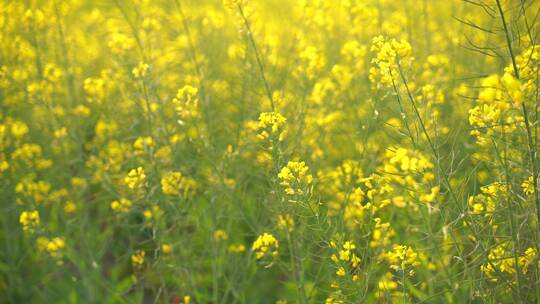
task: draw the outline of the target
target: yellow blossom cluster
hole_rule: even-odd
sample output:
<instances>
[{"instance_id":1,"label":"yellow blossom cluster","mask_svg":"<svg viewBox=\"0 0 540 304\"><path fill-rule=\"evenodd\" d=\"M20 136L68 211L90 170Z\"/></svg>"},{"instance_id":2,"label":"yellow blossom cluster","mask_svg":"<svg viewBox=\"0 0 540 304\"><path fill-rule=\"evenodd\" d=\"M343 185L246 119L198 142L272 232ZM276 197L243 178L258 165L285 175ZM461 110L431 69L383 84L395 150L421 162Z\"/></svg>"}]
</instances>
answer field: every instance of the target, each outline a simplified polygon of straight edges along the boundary
<instances>
[{"instance_id":1,"label":"yellow blossom cluster","mask_svg":"<svg viewBox=\"0 0 540 304\"><path fill-rule=\"evenodd\" d=\"M161 180L161 188L163 193L168 195L175 196L181 196L186 198L191 196L197 189L197 185L195 181L189 177L185 176L179 171L173 171L166 174Z\"/></svg>"},{"instance_id":2,"label":"yellow blossom cluster","mask_svg":"<svg viewBox=\"0 0 540 304\"><path fill-rule=\"evenodd\" d=\"M413 59L412 56L412 50L410 44L406 41L394 39L388 39L382 36L376 36L373 40L371 51L375 53L375 57L371 61L373 65L370 70L369 79L376 87L385 87L396 86L400 79L403 68L408 66Z\"/></svg>"},{"instance_id":3,"label":"yellow blossom cluster","mask_svg":"<svg viewBox=\"0 0 540 304\"><path fill-rule=\"evenodd\" d=\"M40 251L45 251L52 257L57 258L61 258L63 253L64 252L62 252L65 247L65 242L64 238L58 237L54 237L56 238L49 239L45 237L39 237L37 240L37 246Z\"/></svg>"},{"instance_id":4,"label":"yellow blossom cluster","mask_svg":"<svg viewBox=\"0 0 540 304\"><path fill-rule=\"evenodd\" d=\"M514 254L508 244L509 243L502 243L489 250L488 259L486 263L480 266L481 271L486 275L489 280L495 282L501 279L502 275L515 275L518 267L520 272L527 273L531 265L535 262L537 262L537 249L532 247L526 249L523 253L518 255L517 264Z\"/></svg>"},{"instance_id":5,"label":"yellow blossom cluster","mask_svg":"<svg viewBox=\"0 0 540 304\"><path fill-rule=\"evenodd\" d=\"M121 198L118 200L116 200L111 203L110 206L113 211L121 213L125 213L129 211L131 206L132 206L132 202L129 199L125 198Z\"/></svg>"},{"instance_id":6,"label":"yellow blossom cluster","mask_svg":"<svg viewBox=\"0 0 540 304\"><path fill-rule=\"evenodd\" d=\"M131 256L131 260L133 268L137 269L141 269L143 267L145 260L146 252L143 250L138 250L133 254Z\"/></svg>"},{"instance_id":7,"label":"yellow blossom cluster","mask_svg":"<svg viewBox=\"0 0 540 304\"><path fill-rule=\"evenodd\" d=\"M305 194L309 191L309 187L313 181L312 175L308 173L309 167L303 162L289 161L287 165L282 168L277 177L281 180L280 185L283 187L286 194L292 196L296 195L300 196Z\"/></svg>"},{"instance_id":8,"label":"yellow blossom cluster","mask_svg":"<svg viewBox=\"0 0 540 304\"><path fill-rule=\"evenodd\" d=\"M107 303L111 302L218 303L532 303L539 302L540 152L540 28L537 23L540 1L291 0L253 1L248 0L108 1L4 1L0 1L0 170L1 211L0 252L0 303Z\"/></svg>"},{"instance_id":9,"label":"yellow blossom cluster","mask_svg":"<svg viewBox=\"0 0 540 304\"><path fill-rule=\"evenodd\" d=\"M469 111L469 122L473 129L470 134L475 136L479 144L484 145L489 144L492 137L496 135L505 133L512 134L523 122L523 116L514 114L512 110L518 108L523 99L523 95L519 80L515 79L511 74L505 73L501 78L497 75L492 75L482 80L481 84L482 88L478 95L478 105L473 108Z\"/></svg>"},{"instance_id":10,"label":"yellow blossom cluster","mask_svg":"<svg viewBox=\"0 0 540 304\"><path fill-rule=\"evenodd\" d=\"M352 280L354 281L358 280L358 276L356 273L356 269L359 265L361 261L359 257L355 254L356 245L351 241L345 241L341 246L341 248L337 248L336 242L331 241L330 246L337 250L337 254L332 254L331 259L337 266L336 276L344 277L347 273L352 272ZM346 273L345 267L349 270Z\"/></svg>"},{"instance_id":11,"label":"yellow blossom cluster","mask_svg":"<svg viewBox=\"0 0 540 304\"><path fill-rule=\"evenodd\" d=\"M397 271L407 272L408 275L414 275L414 268L420 265L419 256L410 246L402 245L394 245L393 250L382 254L382 257L390 264L390 268Z\"/></svg>"},{"instance_id":12,"label":"yellow blossom cluster","mask_svg":"<svg viewBox=\"0 0 540 304\"><path fill-rule=\"evenodd\" d=\"M173 99L173 103L178 116L178 123L182 125L184 124L186 120L197 118L199 115L199 111L198 107L199 103L199 89L190 85L186 85L177 91L176 97Z\"/></svg>"},{"instance_id":13,"label":"yellow blossom cluster","mask_svg":"<svg viewBox=\"0 0 540 304\"><path fill-rule=\"evenodd\" d=\"M260 113L257 127L258 129L258 137L263 140L276 140L281 141L285 138L286 134L286 130L283 130L286 120L280 113L274 112L264 112Z\"/></svg>"},{"instance_id":14,"label":"yellow blossom cluster","mask_svg":"<svg viewBox=\"0 0 540 304\"><path fill-rule=\"evenodd\" d=\"M124 179L124 183L131 189L140 189L145 186L144 185L146 180L146 175L143 168L142 167L138 167L129 171L127 176Z\"/></svg>"},{"instance_id":15,"label":"yellow blossom cluster","mask_svg":"<svg viewBox=\"0 0 540 304\"><path fill-rule=\"evenodd\" d=\"M40 222L40 218L39 213L36 209L32 211L24 211L20 214L19 221L25 231L31 231L36 228L39 224Z\"/></svg>"},{"instance_id":16,"label":"yellow blossom cluster","mask_svg":"<svg viewBox=\"0 0 540 304\"><path fill-rule=\"evenodd\" d=\"M264 234L259 235L252 245L252 250L255 254L255 257L260 260L265 257L275 257L279 254L278 248L279 250L279 242L272 234L266 233L262 233Z\"/></svg>"}]
</instances>

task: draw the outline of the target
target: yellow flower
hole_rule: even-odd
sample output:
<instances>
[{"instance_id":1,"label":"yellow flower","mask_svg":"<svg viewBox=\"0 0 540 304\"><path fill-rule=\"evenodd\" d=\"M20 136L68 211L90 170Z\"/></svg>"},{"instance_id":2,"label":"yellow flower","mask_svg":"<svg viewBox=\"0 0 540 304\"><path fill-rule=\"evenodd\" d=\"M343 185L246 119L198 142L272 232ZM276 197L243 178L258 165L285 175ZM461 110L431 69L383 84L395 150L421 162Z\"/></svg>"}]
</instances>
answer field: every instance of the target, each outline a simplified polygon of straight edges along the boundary
<instances>
[{"instance_id":1,"label":"yellow flower","mask_svg":"<svg viewBox=\"0 0 540 304\"><path fill-rule=\"evenodd\" d=\"M149 221L153 219L155 220L159 220L163 214L163 210L157 205L155 205L151 207L153 208L147 209L146 208L143 212L143 215L146 221Z\"/></svg>"},{"instance_id":2,"label":"yellow flower","mask_svg":"<svg viewBox=\"0 0 540 304\"><path fill-rule=\"evenodd\" d=\"M343 299L344 299L344 295L342 294L341 290L337 290L336 292L332 292L332 294L328 297L326 299L324 303L325 304L343 304L345 303ZM337 282L333 282L331 285L332 288L339 288L339 286Z\"/></svg>"},{"instance_id":3,"label":"yellow flower","mask_svg":"<svg viewBox=\"0 0 540 304\"><path fill-rule=\"evenodd\" d=\"M280 113L274 112L264 112L260 113L257 127L258 131L258 137L263 140L270 139L270 140L275 139L282 141L286 135L286 131L282 130L285 124L286 120Z\"/></svg>"},{"instance_id":4,"label":"yellow flower","mask_svg":"<svg viewBox=\"0 0 540 304\"><path fill-rule=\"evenodd\" d=\"M389 272L388 272L379 280L378 284L378 288L382 293L397 289L398 287L398 283L393 280L393 275Z\"/></svg>"},{"instance_id":5,"label":"yellow flower","mask_svg":"<svg viewBox=\"0 0 540 304\"><path fill-rule=\"evenodd\" d=\"M15 138L20 139L24 137L29 131L29 129L27 125L23 122L18 121L14 121L11 125L11 133Z\"/></svg>"},{"instance_id":6,"label":"yellow flower","mask_svg":"<svg viewBox=\"0 0 540 304\"><path fill-rule=\"evenodd\" d=\"M108 45L112 52L116 54L121 54L134 47L135 43L134 39L131 38L121 33L116 32L111 35L110 41L109 39Z\"/></svg>"},{"instance_id":7,"label":"yellow flower","mask_svg":"<svg viewBox=\"0 0 540 304\"><path fill-rule=\"evenodd\" d=\"M56 237L51 240L47 243L46 249L49 254L53 257L59 257L61 254L60 250L61 251L65 246L65 242L63 238Z\"/></svg>"},{"instance_id":8,"label":"yellow flower","mask_svg":"<svg viewBox=\"0 0 540 304\"><path fill-rule=\"evenodd\" d=\"M44 68L43 73L45 78L49 81L54 83L59 81L63 75L62 70L53 64L51 63L47 63Z\"/></svg>"},{"instance_id":9,"label":"yellow flower","mask_svg":"<svg viewBox=\"0 0 540 304\"><path fill-rule=\"evenodd\" d=\"M410 44L406 41L393 39L388 39L382 36L373 37L371 51L375 52L375 58L372 59L372 66L370 70L369 78L372 83L378 87L390 87L400 79L398 65L398 61L402 67L412 61L412 52Z\"/></svg>"},{"instance_id":10,"label":"yellow flower","mask_svg":"<svg viewBox=\"0 0 540 304\"><path fill-rule=\"evenodd\" d=\"M289 161L287 166L283 167L279 173L277 177L281 180L280 185L284 187L286 195L303 195L307 189L307 187L311 184L313 179L312 175L308 174L308 168L304 162L299 162Z\"/></svg>"},{"instance_id":11,"label":"yellow flower","mask_svg":"<svg viewBox=\"0 0 540 304\"><path fill-rule=\"evenodd\" d=\"M136 155L143 155L148 151L152 149L155 145L154 141L152 137L148 136L149 137L138 137L133 144L134 151Z\"/></svg>"},{"instance_id":12,"label":"yellow flower","mask_svg":"<svg viewBox=\"0 0 540 304\"><path fill-rule=\"evenodd\" d=\"M53 137L60 139L66 137L67 133L67 129L66 127L62 127L62 128L55 130L53 135L55 136Z\"/></svg>"},{"instance_id":13,"label":"yellow flower","mask_svg":"<svg viewBox=\"0 0 540 304\"><path fill-rule=\"evenodd\" d=\"M279 243L277 239L271 234L267 233L263 233L263 234L258 236L258 237L255 241L252 246L252 251L254 252L257 259L261 259L266 256L270 255L275 257L278 253Z\"/></svg>"},{"instance_id":14,"label":"yellow flower","mask_svg":"<svg viewBox=\"0 0 540 304\"><path fill-rule=\"evenodd\" d=\"M186 198L194 194L197 188L196 181L182 174L182 173L177 171L173 171L166 174L161 180L162 193L173 196L182 196Z\"/></svg>"},{"instance_id":15,"label":"yellow flower","mask_svg":"<svg viewBox=\"0 0 540 304\"><path fill-rule=\"evenodd\" d=\"M219 241L226 240L228 239L228 235L227 234L224 230L220 229L218 230L216 230L213 235L214 240Z\"/></svg>"},{"instance_id":16,"label":"yellow flower","mask_svg":"<svg viewBox=\"0 0 540 304\"><path fill-rule=\"evenodd\" d=\"M138 66L132 69L132 73L135 78L141 78L145 77L147 72L149 68L149 65L141 61L142 62L139 62Z\"/></svg>"},{"instance_id":17,"label":"yellow flower","mask_svg":"<svg viewBox=\"0 0 540 304\"><path fill-rule=\"evenodd\" d=\"M197 88L190 85L186 85L177 91L176 97L172 100L176 111L179 118L178 123L182 125L185 123L185 120L195 118L199 116L198 107L199 100L198 95L199 91Z\"/></svg>"},{"instance_id":18,"label":"yellow flower","mask_svg":"<svg viewBox=\"0 0 540 304\"><path fill-rule=\"evenodd\" d=\"M383 254L391 265L390 267L395 270L400 270L404 271L410 267L415 267L420 264L418 260L418 255L410 246L400 245L394 245L393 251ZM413 272L408 272L411 274Z\"/></svg>"},{"instance_id":19,"label":"yellow flower","mask_svg":"<svg viewBox=\"0 0 540 304\"><path fill-rule=\"evenodd\" d=\"M520 268L524 271L522 272L527 273L530 265L532 265L535 261L537 256L537 252L536 248L528 247L525 251L522 256L519 257L518 262Z\"/></svg>"},{"instance_id":20,"label":"yellow flower","mask_svg":"<svg viewBox=\"0 0 540 304\"><path fill-rule=\"evenodd\" d=\"M349 261L350 257L350 251L348 250L340 250L339 253L339 259L343 261Z\"/></svg>"},{"instance_id":21,"label":"yellow flower","mask_svg":"<svg viewBox=\"0 0 540 304\"><path fill-rule=\"evenodd\" d=\"M138 167L135 169L133 169L128 172L128 176L124 178L124 181L127 186L132 189L138 189L142 187L143 187L146 177L144 170L142 167Z\"/></svg>"},{"instance_id":22,"label":"yellow flower","mask_svg":"<svg viewBox=\"0 0 540 304\"><path fill-rule=\"evenodd\" d=\"M76 204L72 201L67 201L64 206L64 211L66 214L70 214L75 212L77 209L77 208Z\"/></svg>"},{"instance_id":23,"label":"yellow flower","mask_svg":"<svg viewBox=\"0 0 540 304\"><path fill-rule=\"evenodd\" d=\"M116 212L123 213L127 213L132 205L132 202L126 198L121 198L120 200L116 200L111 203L111 209Z\"/></svg>"},{"instance_id":24,"label":"yellow flower","mask_svg":"<svg viewBox=\"0 0 540 304\"><path fill-rule=\"evenodd\" d=\"M353 241L346 241L341 244L340 248L338 248L334 240L330 242L330 247L336 249L335 253L330 256L330 260L335 263L338 268L335 274L339 276L344 276L348 273L351 273L351 277L354 281L359 277L355 274L360 263L360 259L354 252L356 246Z\"/></svg>"},{"instance_id":25,"label":"yellow flower","mask_svg":"<svg viewBox=\"0 0 540 304\"><path fill-rule=\"evenodd\" d=\"M359 257L354 254L353 254L351 259L352 267L357 267L360 263L361 261Z\"/></svg>"},{"instance_id":26,"label":"yellow flower","mask_svg":"<svg viewBox=\"0 0 540 304\"><path fill-rule=\"evenodd\" d=\"M8 162L5 160L5 156L0 154L0 173L1 173L8 170L10 166Z\"/></svg>"},{"instance_id":27,"label":"yellow flower","mask_svg":"<svg viewBox=\"0 0 540 304\"><path fill-rule=\"evenodd\" d=\"M354 250L356 247L352 241L347 241L343 244L343 248L347 250Z\"/></svg>"},{"instance_id":28,"label":"yellow flower","mask_svg":"<svg viewBox=\"0 0 540 304\"><path fill-rule=\"evenodd\" d=\"M436 198L439 193L439 189L441 189L437 186L431 188L431 192L428 194L424 194L420 195L420 201L426 203L430 203L434 202Z\"/></svg>"},{"instance_id":29,"label":"yellow flower","mask_svg":"<svg viewBox=\"0 0 540 304\"><path fill-rule=\"evenodd\" d=\"M173 249L173 247L169 244L162 244L161 249L164 254L168 254L172 253Z\"/></svg>"},{"instance_id":30,"label":"yellow flower","mask_svg":"<svg viewBox=\"0 0 540 304\"><path fill-rule=\"evenodd\" d=\"M48 183L43 181L23 180L17 184L15 189L16 193L19 193L26 197L31 197L35 202L40 203L48 200L52 198L52 194L50 192L52 186Z\"/></svg>"},{"instance_id":31,"label":"yellow flower","mask_svg":"<svg viewBox=\"0 0 540 304\"><path fill-rule=\"evenodd\" d=\"M90 116L91 112L90 108L84 105L77 105L74 109L74 113L77 115L84 117L86 117Z\"/></svg>"},{"instance_id":32,"label":"yellow flower","mask_svg":"<svg viewBox=\"0 0 540 304\"><path fill-rule=\"evenodd\" d=\"M294 229L295 222L292 216L288 214L280 214L278 220L278 228L281 229L286 229L289 231L293 231Z\"/></svg>"},{"instance_id":33,"label":"yellow flower","mask_svg":"<svg viewBox=\"0 0 540 304\"><path fill-rule=\"evenodd\" d=\"M40 222L40 218L39 213L36 209L32 211L23 211L20 216L19 219L20 224L23 226L23 230L26 231L31 231L38 226Z\"/></svg>"},{"instance_id":34,"label":"yellow flower","mask_svg":"<svg viewBox=\"0 0 540 304\"><path fill-rule=\"evenodd\" d=\"M134 268L139 269L143 266L145 258L145 251L141 250L137 250L131 257L131 261Z\"/></svg>"},{"instance_id":35,"label":"yellow flower","mask_svg":"<svg viewBox=\"0 0 540 304\"><path fill-rule=\"evenodd\" d=\"M527 179L521 184L523 191L526 195L530 195L534 193L534 185L533 176L531 176Z\"/></svg>"},{"instance_id":36,"label":"yellow flower","mask_svg":"<svg viewBox=\"0 0 540 304\"><path fill-rule=\"evenodd\" d=\"M146 210L143 212L143 216L144 216L146 220L148 220L152 219L152 211L150 210Z\"/></svg>"},{"instance_id":37,"label":"yellow flower","mask_svg":"<svg viewBox=\"0 0 540 304\"><path fill-rule=\"evenodd\" d=\"M509 243L502 243L492 248L488 254L488 261L480 266L481 271L483 272L490 281L494 282L498 281L501 273L511 274L512 275L516 273L515 261L512 254L510 252ZM523 273L527 273L530 265L534 263L536 259L537 253L535 248L530 247L526 249L524 253L518 257L518 266Z\"/></svg>"},{"instance_id":38,"label":"yellow flower","mask_svg":"<svg viewBox=\"0 0 540 304\"><path fill-rule=\"evenodd\" d=\"M245 252L246 249L244 244L230 244L228 248L228 252L233 253L241 253Z\"/></svg>"}]
</instances>

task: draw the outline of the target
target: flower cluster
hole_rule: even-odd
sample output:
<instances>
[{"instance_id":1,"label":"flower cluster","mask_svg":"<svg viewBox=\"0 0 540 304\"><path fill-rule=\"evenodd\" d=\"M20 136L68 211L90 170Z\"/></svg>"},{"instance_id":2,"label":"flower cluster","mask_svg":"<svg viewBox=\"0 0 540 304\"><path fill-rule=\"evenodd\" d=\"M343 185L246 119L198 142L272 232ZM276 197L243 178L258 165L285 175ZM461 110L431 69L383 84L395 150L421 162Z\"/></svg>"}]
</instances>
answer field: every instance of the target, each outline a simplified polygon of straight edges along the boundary
<instances>
[{"instance_id":1,"label":"flower cluster","mask_svg":"<svg viewBox=\"0 0 540 304\"><path fill-rule=\"evenodd\" d=\"M141 166L136 168L129 171L127 176L124 179L125 184L131 189L141 189L145 184L146 179L146 175L144 170Z\"/></svg>"},{"instance_id":2,"label":"flower cluster","mask_svg":"<svg viewBox=\"0 0 540 304\"><path fill-rule=\"evenodd\" d=\"M63 254L63 250L65 247L65 242L64 238L58 237L54 237L56 238L49 239L45 237L39 237L37 240L37 246L40 251L46 251L51 257L59 259L61 258Z\"/></svg>"},{"instance_id":3,"label":"flower cluster","mask_svg":"<svg viewBox=\"0 0 540 304\"><path fill-rule=\"evenodd\" d=\"M394 245L393 250L383 253L381 257L385 259L390 265L390 268L396 271L400 271L406 273L411 276L414 275L414 268L420 265L419 259L419 255L409 246L403 245Z\"/></svg>"},{"instance_id":4,"label":"flower cluster","mask_svg":"<svg viewBox=\"0 0 540 304\"><path fill-rule=\"evenodd\" d=\"M284 230L291 232L294 230L295 222L293 217L289 214L280 214L278 217L278 228Z\"/></svg>"},{"instance_id":5,"label":"flower cluster","mask_svg":"<svg viewBox=\"0 0 540 304\"><path fill-rule=\"evenodd\" d=\"M189 304L213 302L342 303L474 303L539 302L538 207L540 96L540 29L535 21L540 1L499 1L495 1L289 0L256 1L238 0L162 1L107 1L107 5L94 5L93 0L53 1L27 1L0 2L0 188L3 196L0 264L8 276L0 276L0 302L108 302L119 297L125 302L152 301ZM50 292L29 292L28 286L39 286ZM456 27L455 18L467 26Z\"/></svg>"},{"instance_id":6,"label":"flower cluster","mask_svg":"<svg viewBox=\"0 0 540 304\"><path fill-rule=\"evenodd\" d=\"M351 279L354 281L358 280L358 267L361 261L359 257L355 254L356 245L351 241L346 241L338 248L335 242L333 240L330 244L331 248L337 250L337 253L331 254L331 260L335 263L337 268L336 275L340 277L345 277L348 273L352 275Z\"/></svg>"},{"instance_id":7,"label":"flower cluster","mask_svg":"<svg viewBox=\"0 0 540 304\"><path fill-rule=\"evenodd\" d=\"M480 266L481 271L485 274L490 281L497 282L501 277L501 275L514 275L517 271L516 267L519 267L521 272L526 273L529 271L529 267L536 261L537 256L537 252L535 248L529 247L521 254L518 255L517 264L508 242L504 242L496 246L489 251L487 262Z\"/></svg>"},{"instance_id":8,"label":"flower cluster","mask_svg":"<svg viewBox=\"0 0 540 304\"><path fill-rule=\"evenodd\" d=\"M146 75L149 68L149 65L141 61L136 67L132 69L132 73L135 78L144 78Z\"/></svg>"},{"instance_id":9,"label":"flower cluster","mask_svg":"<svg viewBox=\"0 0 540 304\"><path fill-rule=\"evenodd\" d=\"M286 137L286 132L283 128L285 124L286 120L280 113L276 112L264 112L260 113L257 127L258 129L258 137L263 140L276 140L281 141Z\"/></svg>"},{"instance_id":10,"label":"flower cluster","mask_svg":"<svg viewBox=\"0 0 540 304\"><path fill-rule=\"evenodd\" d=\"M118 200L116 200L111 203L110 206L113 211L120 213L125 213L129 211L132 205L132 203L129 199L125 198L121 198Z\"/></svg>"},{"instance_id":11,"label":"flower cluster","mask_svg":"<svg viewBox=\"0 0 540 304\"><path fill-rule=\"evenodd\" d=\"M469 110L469 123L473 128L470 134L476 137L478 143L482 145L486 145L490 143L490 138L498 134L506 133L510 134L516 131L518 126L523 125L523 117L514 111L519 105L523 98L520 82L511 75L506 72L501 78L497 75L492 75L482 80L481 86L482 88L478 95L478 105Z\"/></svg>"},{"instance_id":12,"label":"flower cluster","mask_svg":"<svg viewBox=\"0 0 540 304\"><path fill-rule=\"evenodd\" d=\"M407 41L392 39L388 39L382 36L378 36L373 39L371 51L375 53L375 57L371 61L372 65L369 76L370 81L377 87L391 87L400 82L400 74L403 73L402 68L408 66L413 59L411 46Z\"/></svg>"},{"instance_id":13,"label":"flower cluster","mask_svg":"<svg viewBox=\"0 0 540 304\"><path fill-rule=\"evenodd\" d=\"M150 152L155 147L155 143L152 137L148 136L149 137L139 137L134 141L133 146L135 154L141 156L146 154Z\"/></svg>"},{"instance_id":14,"label":"flower cluster","mask_svg":"<svg viewBox=\"0 0 540 304\"><path fill-rule=\"evenodd\" d=\"M198 107L199 103L199 89L190 85L186 85L177 91L176 97L172 101L178 116L178 123L182 125L189 119L193 119L199 117L199 111Z\"/></svg>"},{"instance_id":15,"label":"flower cluster","mask_svg":"<svg viewBox=\"0 0 540 304\"><path fill-rule=\"evenodd\" d=\"M184 175L178 171L173 171L166 174L161 180L161 188L163 193L168 195L175 196L181 196L185 198L190 197L196 191L197 187L196 182L192 179Z\"/></svg>"},{"instance_id":16,"label":"flower cluster","mask_svg":"<svg viewBox=\"0 0 540 304\"><path fill-rule=\"evenodd\" d=\"M277 239L271 234L267 233L263 233L262 235L259 235L252 245L252 250L255 254L255 257L259 260L269 256L273 258L278 255L279 243Z\"/></svg>"},{"instance_id":17,"label":"flower cluster","mask_svg":"<svg viewBox=\"0 0 540 304\"><path fill-rule=\"evenodd\" d=\"M39 213L36 209L32 211L23 211L20 215L19 219L19 223L21 224L24 231L28 231L30 232L38 226L40 222L40 218Z\"/></svg>"},{"instance_id":18,"label":"flower cluster","mask_svg":"<svg viewBox=\"0 0 540 304\"><path fill-rule=\"evenodd\" d=\"M287 165L281 169L277 177L281 180L280 184L284 189L286 195L292 196L296 195L301 196L307 193L312 182L313 178L311 174L308 174L309 167L303 162L289 161Z\"/></svg>"},{"instance_id":19,"label":"flower cluster","mask_svg":"<svg viewBox=\"0 0 540 304\"><path fill-rule=\"evenodd\" d=\"M137 270L140 270L143 266L144 265L146 252L143 250L138 250L133 254L131 256L131 260L133 268Z\"/></svg>"},{"instance_id":20,"label":"flower cluster","mask_svg":"<svg viewBox=\"0 0 540 304\"><path fill-rule=\"evenodd\" d=\"M524 181L523 182L521 186L522 186L523 191L526 195L530 195L534 193L534 181L533 176L531 176Z\"/></svg>"}]
</instances>

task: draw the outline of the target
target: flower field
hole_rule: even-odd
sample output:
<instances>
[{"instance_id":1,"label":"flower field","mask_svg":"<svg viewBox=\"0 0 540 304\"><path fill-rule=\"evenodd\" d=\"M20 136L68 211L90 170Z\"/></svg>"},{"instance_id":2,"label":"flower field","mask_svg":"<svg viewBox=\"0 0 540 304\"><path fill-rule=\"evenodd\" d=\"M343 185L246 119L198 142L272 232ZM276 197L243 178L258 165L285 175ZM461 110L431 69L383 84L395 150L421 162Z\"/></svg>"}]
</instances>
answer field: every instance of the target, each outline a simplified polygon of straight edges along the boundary
<instances>
[{"instance_id":1,"label":"flower field","mask_svg":"<svg viewBox=\"0 0 540 304\"><path fill-rule=\"evenodd\" d=\"M237 304L442 303L540 303L540 131L540 0L192 0L4 0L0 2L0 294L0 303L106 303Z\"/></svg>"}]
</instances>

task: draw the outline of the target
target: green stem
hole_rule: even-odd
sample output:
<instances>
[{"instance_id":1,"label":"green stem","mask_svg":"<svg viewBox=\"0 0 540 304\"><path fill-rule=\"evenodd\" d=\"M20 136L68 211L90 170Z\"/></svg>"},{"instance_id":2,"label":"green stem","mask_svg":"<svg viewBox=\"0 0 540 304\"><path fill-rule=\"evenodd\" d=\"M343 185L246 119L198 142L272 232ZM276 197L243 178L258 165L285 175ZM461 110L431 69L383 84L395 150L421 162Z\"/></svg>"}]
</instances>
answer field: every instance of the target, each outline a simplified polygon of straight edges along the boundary
<instances>
[{"instance_id":1,"label":"green stem","mask_svg":"<svg viewBox=\"0 0 540 304\"><path fill-rule=\"evenodd\" d=\"M247 18L244 13L243 7L239 4L238 5L239 12L244 24L250 42L254 50L255 55L261 78L265 87L266 93L269 100L271 104L272 111L276 111L275 103L274 103L272 95L272 91L266 78L263 63L257 47L253 37L249 22Z\"/></svg>"}]
</instances>

